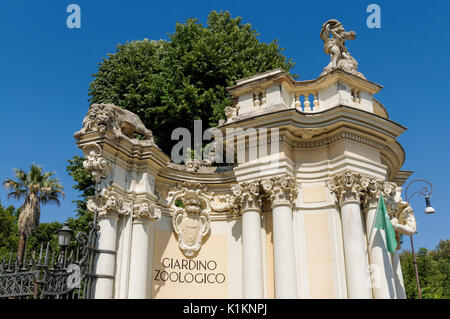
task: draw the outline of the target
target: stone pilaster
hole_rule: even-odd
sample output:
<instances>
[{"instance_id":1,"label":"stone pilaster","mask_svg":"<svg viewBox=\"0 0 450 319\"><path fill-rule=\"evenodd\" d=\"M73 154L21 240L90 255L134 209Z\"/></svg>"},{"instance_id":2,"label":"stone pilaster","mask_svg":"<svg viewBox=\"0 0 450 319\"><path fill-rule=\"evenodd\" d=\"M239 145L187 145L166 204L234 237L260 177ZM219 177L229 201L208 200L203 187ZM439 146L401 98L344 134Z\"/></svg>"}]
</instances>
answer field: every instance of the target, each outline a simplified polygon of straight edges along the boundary
<instances>
[{"instance_id":1,"label":"stone pilaster","mask_svg":"<svg viewBox=\"0 0 450 319\"><path fill-rule=\"evenodd\" d=\"M150 264L149 263L149 249L150 229L152 221L159 219L162 216L159 208L149 201L145 201L134 205L133 213L132 236L129 282L129 298L136 299L143 299L147 298L150 287L147 287L148 279L148 274L152 273Z\"/></svg>"},{"instance_id":2,"label":"stone pilaster","mask_svg":"<svg viewBox=\"0 0 450 319\"><path fill-rule=\"evenodd\" d=\"M99 235L97 245L98 252L95 265L96 280L94 297L97 299L112 299L113 297L115 272L116 256L117 228L117 222L120 215L129 215L132 210L132 203L116 192L110 187L104 189L100 195L89 198L87 207L91 211L97 211L98 215Z\"/></svg>"}]
</instances>

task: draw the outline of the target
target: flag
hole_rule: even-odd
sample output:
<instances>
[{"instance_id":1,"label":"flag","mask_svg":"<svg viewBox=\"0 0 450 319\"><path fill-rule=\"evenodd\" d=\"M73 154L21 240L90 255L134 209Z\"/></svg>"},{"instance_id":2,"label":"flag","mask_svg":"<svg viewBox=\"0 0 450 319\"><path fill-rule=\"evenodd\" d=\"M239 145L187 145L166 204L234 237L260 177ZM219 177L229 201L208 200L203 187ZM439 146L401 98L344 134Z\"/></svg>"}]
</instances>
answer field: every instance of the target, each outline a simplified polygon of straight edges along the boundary
<instances>
[{"instance_id":1,"label":"flag","mask_svg":"<svg viewBox=\"0 0 450 319\"><path fill-rule=\"evenodd\" d=\"M390 253L394 254L397 246L397 244L395 232L388 214L382 194L381 193L378 205L377 210L376 218L374 227L385 231L386 243L386 248Z\"/></svg>"}]
</instances>

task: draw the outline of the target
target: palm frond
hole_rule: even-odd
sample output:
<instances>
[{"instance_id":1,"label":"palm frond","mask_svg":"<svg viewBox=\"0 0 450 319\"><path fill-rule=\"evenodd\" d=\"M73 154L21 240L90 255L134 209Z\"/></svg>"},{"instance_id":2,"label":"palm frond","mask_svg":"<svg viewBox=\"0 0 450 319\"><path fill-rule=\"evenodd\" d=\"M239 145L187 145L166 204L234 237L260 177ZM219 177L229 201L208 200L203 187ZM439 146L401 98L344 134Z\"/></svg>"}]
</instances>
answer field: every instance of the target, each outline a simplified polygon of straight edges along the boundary
<instances>
[{"instance_id":1,"label":"palm frond","mask_svg":"<svg viewBox=\"0 0 450 319\"><path fill-rule=\"evenodd\" d=\"M19 200L27 196L28 195L28 191L24 189L19 189L19 190L8 193L7 198L10 199L12 197L17 200Z\"/></svg>"}]
</instances>

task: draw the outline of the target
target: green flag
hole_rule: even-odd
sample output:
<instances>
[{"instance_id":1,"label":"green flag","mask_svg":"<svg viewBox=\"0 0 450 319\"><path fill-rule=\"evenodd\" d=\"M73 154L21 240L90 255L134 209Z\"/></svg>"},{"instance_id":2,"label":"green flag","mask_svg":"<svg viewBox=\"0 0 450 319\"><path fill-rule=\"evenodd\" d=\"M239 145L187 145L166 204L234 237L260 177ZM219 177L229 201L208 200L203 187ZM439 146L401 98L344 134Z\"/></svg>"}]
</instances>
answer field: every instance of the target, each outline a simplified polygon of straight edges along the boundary
<instances>
[{"instance_id":1,"label":"green flag","mask_svg":"<svg viewBox=\"0 0 450 319\"><path fill-rule=\"evenodd\" d=\"M397 243L394 229L390 220L385 204L382 193L381 193L378 205L375 223L374 227L385 231L386 239L386 248L390 253L394 254L397 246Z\"/></svg>"}]
</instances>

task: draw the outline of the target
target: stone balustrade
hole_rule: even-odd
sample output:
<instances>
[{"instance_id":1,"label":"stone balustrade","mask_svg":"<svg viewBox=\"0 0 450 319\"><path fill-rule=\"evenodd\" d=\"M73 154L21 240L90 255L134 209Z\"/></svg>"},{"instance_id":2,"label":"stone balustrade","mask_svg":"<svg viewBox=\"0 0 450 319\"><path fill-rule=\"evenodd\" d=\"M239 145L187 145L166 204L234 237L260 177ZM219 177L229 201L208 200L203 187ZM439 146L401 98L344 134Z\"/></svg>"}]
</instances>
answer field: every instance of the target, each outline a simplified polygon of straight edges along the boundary
<instances>
[{"instance_id":1,"label":"stone balustrade","mask_svg":"<svg viewBox=\"0 0 450 319\"><path fill-rule=\"evenodd\" d=\"M317 91L313 92L308 92L310 91L304 92L301 91L299 92L294 93L295 98L294 101L294 107L298 110L305 113L320 112L318 93ZM303 100L302 102L302 98L303 96Z\"/></svg>"}]
</instances>

